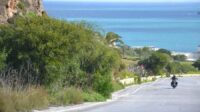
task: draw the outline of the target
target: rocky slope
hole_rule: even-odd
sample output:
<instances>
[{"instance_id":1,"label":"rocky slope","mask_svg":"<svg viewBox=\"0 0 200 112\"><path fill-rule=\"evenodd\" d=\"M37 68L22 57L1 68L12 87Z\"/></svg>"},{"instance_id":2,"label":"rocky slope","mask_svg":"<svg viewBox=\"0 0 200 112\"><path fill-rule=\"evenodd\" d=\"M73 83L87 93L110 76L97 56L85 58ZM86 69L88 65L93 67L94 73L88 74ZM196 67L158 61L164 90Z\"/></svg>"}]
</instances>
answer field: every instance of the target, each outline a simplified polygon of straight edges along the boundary
<instances>
[{"instance_id":1,"label":"rocky slope","mask_svg":"<svg viewBox=\"0 0 200 112\"><path fill-rule=\"evenodd\" d=\"M33 12L37 14L38 15L42 15L44 11L42 3L42 0L0 0L0 23L7 23L7 21L11 18L15 17L17 15L22 15Z\"/></svg>"}]
</instances>

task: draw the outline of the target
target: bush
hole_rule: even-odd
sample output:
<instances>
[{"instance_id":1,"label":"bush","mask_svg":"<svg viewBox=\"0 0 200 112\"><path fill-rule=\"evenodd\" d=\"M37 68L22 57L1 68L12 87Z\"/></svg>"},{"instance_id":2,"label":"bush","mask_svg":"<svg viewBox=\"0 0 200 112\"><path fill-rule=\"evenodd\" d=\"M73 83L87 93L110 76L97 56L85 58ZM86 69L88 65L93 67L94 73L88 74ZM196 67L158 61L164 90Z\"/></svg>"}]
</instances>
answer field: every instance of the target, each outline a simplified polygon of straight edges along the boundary
<instances>
[{"instance_id":1,"label":"bush","mask_svg":"<svg viewBox=\"0 0 200 112\"><path fill-rule=\"evenodd\" d=\"M194 72L198 72L198 70L193 66L189 63L181 63L177 62L174 62L170 63L167 67L166 66L168 73L172 74L181 73L187 73Z\"/></svg>"},{"instance_id":2,"label":"bush","mask_svg":"<svg viewBox=\"0 0 200 112\"><path fill-rule=\"evenodd\" d=\"M104 101L107 99L100 94L91 90L89 91L83 92L83 98L85 102L98 102L96 101L100 102L98 101Z\"/></svg>"},{"instance_id":3,"label":"bush","mask_svg":"<svg viewBox=\"0 0 200 112\"><path fill-rule=\"evenodd\" d=\"M115 81L112 81L113 89L113 91L117 91L123 89L124 89L124 85L119 82Z\"/></svg>"},{"instance_id":4,"label":"bush","mask_svg":"<svg viewBox=\"0 0 200 112\"><path fill-rule=\"evenodd\" d=\"M181 69L181 63L177 62L172 62L168 64L166 68L170 76L170 74L182 73L182 69L181 71L182 67Z\"/></svg>"},{"instance_id":5,"label":"bush","mask_svg":"<svg viewBox=\"0 0 200 112\"><path fill-rule=\"evenodd\" d=\"M181 72L183 73L196 72L199 70L197 69L193 66L189 64L181 64Z\"/></svg>"},{"instance_id":6,"label":"bush","mask_svg":"<svg viewBox=\"0 0 200 112\"><path fill-rule=\"evenodd\" d=\"M142 58L142 60L147 58L151 56L152 54L152 53L156 52L147 47L142 47L144 48L138 48L134 49L135 54L136 52L136 56L138 56L141 60Z\"/></svg>"},{"instance_id":7,"label":"bush","mask_svg":"<svg viewBox=\"0 0 200 112\"><path fill-rule=\"evenodd\" d=\"M193 63L193 66L197 68L199 71L200 69L200 59L199 59Z\"/></svg>"},{"instance_id":8,"label":"bush","mask_svg":"<svg viewBox=\"0 0 200 112\"><path fill-rule=\"evenodd\" d=\"M137 84L141 84L142 82L141 77L139 76L135 76L134 78L134 82Z\"/></svg>"},{"instance_id":9,"label":"bush","mask_svg":"<svg viewBox=\"0 0 200 112\"><path fill-rule=\"evenodd\" d=\"M82 91L79 89L72 87L65 89L61 89L61 90L54 92L56 93L51 93L50 100L51 104L59 105L63 105L76 104L82 103L83 101Z\"/></svg>"},{"instance_id":10,"label":"bush","mask_svg":"<svg viewBox=\"0 0 200 112\"><path fill-rule=\"evenodd\" d=\"M153 53L150 57L139 62L139 65L145 66L143 67L150 73L152 73L152 75L162 75L162 74L166 67L170 62L170 56L168 54L164 53L156 52L157 53Z\"/></svg>"},{"instance_id":11,"label":"bush","mask_svg":"<svg viewBox=\"0 0 200 112\"><path fill-rule=\"evenodd\" d=\"M34 16L29 16L19 17L15 20L13 24L1 25L0 28L0 46L1 50L5 49L6 55L6 64L15 69L20 69L20 66L24 65L27 61L32 63L34 67L33 73L34 72L33 76L38 76L38 83L44 85L48 87L58 82L62 82L61 87L66 86L74 86L82 88L94 86L92 85L99 80L101 80L105 77L105 81L111 82L111 78L106 78L111 76L110 72L114 69L118 69L120 62L120 55L115 49L110 47L102 42L103 37L96 37L97 32L86 24L84 23L70 23L66 21L62 21L50 18L46 16L42 17L38 17L33 15ZM94 75L98 73L102 76L100 79Z\"/></svg>"},{"instance_id":12,"label":"bush","mask_svg":"<svg viewBox=\"0 0 200 112\"><path fill-rule=\"evenodd\" d=\"M113 90L113 86L111 80L111 75L102 76L102 75L98 73L96 74L95 75L95 79L93 87L95 91L96 91L102 95L107 98L110 97L111 94Z\"/></svg>"},{"instance_id":13,"label":"bush","mask_svg":"<svg viewBox=\"0 0 200 112\"><path fill-rule=\"evenodd\" d=\"M119 71L125 70L126 68L126 64L125 63L121 63L119 69Z\"/></svg>"}]
</instances>

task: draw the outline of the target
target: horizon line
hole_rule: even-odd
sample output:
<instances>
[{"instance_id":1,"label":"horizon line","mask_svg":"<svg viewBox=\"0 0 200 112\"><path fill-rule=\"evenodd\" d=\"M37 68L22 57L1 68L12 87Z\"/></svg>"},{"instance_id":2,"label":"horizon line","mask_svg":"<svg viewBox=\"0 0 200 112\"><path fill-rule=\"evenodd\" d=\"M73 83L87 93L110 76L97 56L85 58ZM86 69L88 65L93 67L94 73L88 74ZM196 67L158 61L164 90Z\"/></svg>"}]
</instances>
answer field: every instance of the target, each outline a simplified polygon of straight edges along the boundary
<instances>
[{"instance_id":1,"label":"horizon line","mask_svg":"<svg viewBox=\"0 0 200 112\"><path fill-rule=\"evenodd\" d=\"M78 2L85 3L83 2L88 3L200 3L200 1L72 1L58 0L43 0L43 2Z\"/></svg>"}]
</instances>

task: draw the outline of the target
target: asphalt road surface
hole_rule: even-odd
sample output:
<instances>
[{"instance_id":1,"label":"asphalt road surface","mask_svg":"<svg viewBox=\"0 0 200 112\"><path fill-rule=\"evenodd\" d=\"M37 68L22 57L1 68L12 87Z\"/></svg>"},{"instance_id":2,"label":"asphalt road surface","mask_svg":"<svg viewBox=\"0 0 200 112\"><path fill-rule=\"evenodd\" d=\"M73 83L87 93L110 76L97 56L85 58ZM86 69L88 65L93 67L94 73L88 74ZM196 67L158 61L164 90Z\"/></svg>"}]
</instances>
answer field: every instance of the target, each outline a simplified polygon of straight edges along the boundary
<instances>
[{"instance_id":1,"label":"asphalt road surface","mask_svg":"<svg viewBox=\"0 0 200 112\"><path fill-rule=\"evenodd\" d=\"M131 89L126 91L128 95L110 103L103 105L98 106L83 110L75 111L78 112L200 112L200 77L185 77L183 78L179 78L178 81L178 87L174 89L170 86L170 79L162 79L153 83L147 85L143 85L141 88L134 92L131 91Z\"/></svg>"}]
</instances>

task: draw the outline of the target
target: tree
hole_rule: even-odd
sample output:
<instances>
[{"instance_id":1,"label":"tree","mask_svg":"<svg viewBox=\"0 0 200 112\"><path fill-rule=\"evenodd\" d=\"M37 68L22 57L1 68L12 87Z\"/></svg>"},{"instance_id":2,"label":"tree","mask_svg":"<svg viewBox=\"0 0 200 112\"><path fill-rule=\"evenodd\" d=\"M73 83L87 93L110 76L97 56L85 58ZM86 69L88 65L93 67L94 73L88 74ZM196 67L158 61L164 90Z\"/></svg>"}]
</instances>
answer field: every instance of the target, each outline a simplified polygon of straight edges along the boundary
<instances>
[{"instance_id":1,"label":"tree","mask_svg":"<svg viewBox=\"0 0 200 112\"><path fill-rule=\"evenodd\" d=\"M182 73L196 72L198 71L195 67L190 64L186 63L182 63L180 69Z\"/></svg>"},{"instance_id":2,"label":"tree","mask_svg":"<svg viewBox=\"0 0 200 112\"><path fill-rule=\"evenodd\" d=\"M186 61L187 57L184 55L176 55L172 57L174 58L173 59L176 61Z\"/></svg>"},{"instance_id":3,"label":"tree","mask_svg":"<svg viewBox=\"0 0 200 112\"><path fill-rule=\"evenodd\" d=\"M150 57L139 62L139 65L143 65L144 66L146 70L155 75L161 74L159 75L161 75L164 70L169 63L170 62L170 58L168 54L167 54L156 52L157 53L153 53Z\"/></svg>"},{"instance_id":4,"label":"tree","mask_svg":"<svg viewBox=\"0 0 200 112\"><path fill-rule=\"evenodd\" d=\"M168 54L170 57L171 55L171 51L170 51L166 49L160 49L156 52Z\"/></svg>"},{"instance_id":5,"label":"tree","mask_svg":"<svg viewBox=\"0 0 200 112\"><path fill-rule=\"evenodd\" d=\"M113 32L108 32L106 35L105 39L108 45L113 46L111 47L115 46L116 43L124 44L123 43L122 39L121 41L121 36L120 36L117 34Z\"/></svg>"},{"instance_id":6,"label":"tree","mask_svg":"<svg viewBox=\"0 0 200 112\"><path fill-rule=\"evenodd\" d=\"M169 74L183 73L182 72L181 63L177 62L172 62L168 64L166 68Z\"/></svg>"},{"instance_id":7,"label":"tree","mask_svg":"<svg viewBox=\"0 0 200 112\"><path fill-rule=\"evenodd\" d=\"M193 66L199 69L197 70L200 70L200 59L199 59L193 63Z\"/></svg>"}]
</instances>

